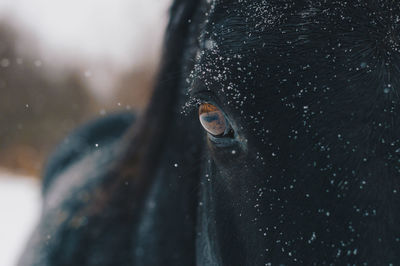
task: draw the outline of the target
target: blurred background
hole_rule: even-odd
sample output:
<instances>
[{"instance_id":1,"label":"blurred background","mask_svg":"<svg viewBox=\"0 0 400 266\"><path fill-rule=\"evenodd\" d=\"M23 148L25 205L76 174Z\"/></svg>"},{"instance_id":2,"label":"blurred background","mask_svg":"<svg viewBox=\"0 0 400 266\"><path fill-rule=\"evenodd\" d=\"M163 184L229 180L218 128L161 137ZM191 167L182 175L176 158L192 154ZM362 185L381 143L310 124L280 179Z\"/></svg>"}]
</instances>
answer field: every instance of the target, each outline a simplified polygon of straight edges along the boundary
<instances>
[{"instance_id":1,"label":"blurred background","mask_svg":"<svg viewBox=\"0 0 400 266\"><path fill-rule=\"evenodd\" d=\"M124 109L141 111L146 105L151 94L152 82L158 66L163 35L168 17L168 7L172 0L0 0L0 214L0 266L13 266L22 248L40 213L40 175L47 157L64 136L76 127L88 120Z\"/></svg>"}]
</instances>

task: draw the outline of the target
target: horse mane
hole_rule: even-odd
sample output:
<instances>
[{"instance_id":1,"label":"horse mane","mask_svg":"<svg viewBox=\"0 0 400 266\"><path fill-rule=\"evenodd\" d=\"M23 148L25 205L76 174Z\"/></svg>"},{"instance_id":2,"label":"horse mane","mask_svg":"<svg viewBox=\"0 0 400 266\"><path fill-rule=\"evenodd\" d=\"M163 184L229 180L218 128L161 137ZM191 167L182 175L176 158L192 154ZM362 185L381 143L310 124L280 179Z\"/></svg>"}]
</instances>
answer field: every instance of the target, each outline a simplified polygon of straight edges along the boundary
<instances>
[{"instance_id":1,"label":"horse mane","mask_svg":"<svg viewBox=\"0 0 400 266\"><path fill-rule=\"evenodd\" d=\"M176 0L171 7L170 12L170 19L166 31L163 48L161 64L159 70L154 89L150 102L144 113L126 135L122 144L123 150L119 159L113 168L135 178L136 182L142 182L151 183L151 177L154 171L154 167L157 163L163 151L165 144L165 133L169 131L171 125L170 120L178 102L180 77L185 41L187 37L189 29L189 25L187 22L192 16L198 1L192 1Z\"/></svg>"},{"instance_id":2,"label":"horse mane","mask_svg":"<svg viewBox=\"0 0 400 266\"><path fill-rule=\"evenodd\" d=\"M181 136L186 136L186 143L192 144L192 138L197 137L185 133L192 128L181 130L173 147L166 136L176 127L176 111L180 103L181 74L187 40L190 33L190 20L196 10L198 1L175 0L170 9L170 18L164 41L163 55L153 94L149 104L143 115L139 117L121 140L112 149L101 153L101 157L89 156L86 161L78 165L83 172L71 173L77 169L69 170L63 177L56 174L57 182L45 198L44 213L41 223L36 230L27 246L28 251L20 261L20 266L34 261L35 265L131 265L135 259L134 252L137 244L141 215L145 210L147 196L161 168L162 158L170 158L165 153L174 148L177 156L185 157L188 162L192 162L193 158L186 158L187 146L178 147L181 143ZM196 180L192 178L178 180L179 175L172 174L162 182L175 181L184 195L170 202L174 207L182 202L186 203L178 218L187 227L184 236L175 239L184 249L188 238L192 239L194 235L195 201L197 194L191 190L191 186ZM178 226L174 232L180 233L183 229ZM63 187L68 187L67 194L63 194ZM193 169L188 165L179 170ZM190 253L194 253L194 247L189 246ZM69 188L70 182L78 182ZM55 198L61 201L54 204ZM61 221L60 216L60 212L64 214Z\"/></svg>"},{"instance_id":3,"label":"horse mane","mask_svg":"<svg viewBox=\"0 0 400 266\"><path fill-rule=\"evenodd\" d=\"M167 142L165 136L171 129L171 119L178 105L182 63L184 56L185 41L189 34L189 21L195 11L198 1L175 0L170 9L170 17L165 34L161 61L153 92L149 103L146 109L124 136L119 146L117 156L102 175L104 179L102 185L101 192L90 208L100 210L117 208L122 211L131 210L129 215L137 216L149 190L153 182L156 171ZM89 213L98 213L88 210ZM126 220L137 220L134 218Z\"/></svg>"},{"instance_id":4,"label":"horse mane","mask_svg":"<svg viewBox=\"0 0 400 266\"><path fill-rule=\"evenodd\" d=\"M179 91L185 42L189 32L189 20L195 12L198 1L176 0L172 5L170 11L170 18L164 39L163 54L155 87L149 105L143 114L128 131L119 144L115 153L106 165L100 165L94 173L97 177L74 193L78 196L82 191L91 195L90 201L74 206L74 211L66 220L66 225L78 217L85 217L86 224L90 230L63 229L61 240L53 246L54 251L50 260L54 265L62 262L63 258L73 257L76 265L85 264L91 257L96 258L96 254L107 253L107 256L102 258L105 265L126 265L132 258L133 248L135 244L136 232L145 204L146 199L152 185L168 141L165 136L170 131L174 112L179 104ZM62 243L70 243L74 247L74 255L64 255ZM101 232L107 232L106 236L111 238L97 241ZM119 246L122 242L124 246ZM47 250L43 253L51 252ZM93 256L89 255L93 252Z\"/></svg>"}]
</instances>

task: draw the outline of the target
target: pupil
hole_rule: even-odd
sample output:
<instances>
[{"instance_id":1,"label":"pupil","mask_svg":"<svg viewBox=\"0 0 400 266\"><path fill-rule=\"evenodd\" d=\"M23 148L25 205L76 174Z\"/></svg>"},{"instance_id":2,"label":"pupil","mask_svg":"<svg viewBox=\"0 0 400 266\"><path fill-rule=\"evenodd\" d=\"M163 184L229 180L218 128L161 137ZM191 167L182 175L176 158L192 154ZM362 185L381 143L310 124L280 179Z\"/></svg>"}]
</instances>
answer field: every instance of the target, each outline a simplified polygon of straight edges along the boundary
<instances>
[{"instance_id":1,"label":"pupil","mask_svg":"<svg viewBox=\"0 0 400 266\"><path fill-rule=\"evenodd\" d=\"M215 136L219 136L225 133L226 127L226 122L225 118L223 114L218 108L213 105L207 103L201 105L199 111L199 118L202 125L208 133L209 133Z\"/></svg>"},{"instance_id":2,"label":"pupil","mask_svg":"<svg viewBox=\"0 0 400 266\"><path fill-rule=\"evenodd\" d=\"M211 112L203 116L203 119L208 123L217 122L217 121L219 118L220 117L216 114L212 114Z\"/></svg>"}]
</instances>

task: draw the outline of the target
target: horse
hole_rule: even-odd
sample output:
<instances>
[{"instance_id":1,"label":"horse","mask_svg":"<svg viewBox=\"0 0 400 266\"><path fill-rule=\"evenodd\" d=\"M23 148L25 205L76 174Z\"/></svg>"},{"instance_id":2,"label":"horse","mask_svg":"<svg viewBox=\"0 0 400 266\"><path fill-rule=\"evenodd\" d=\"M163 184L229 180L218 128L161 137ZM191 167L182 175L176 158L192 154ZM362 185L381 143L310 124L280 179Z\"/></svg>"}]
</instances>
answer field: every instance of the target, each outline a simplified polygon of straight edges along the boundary
<instances>
[{"instance_id":1,"label":"horse","mask_svg":"<svg viewBox=\"0 0 400 266\"><path fill-rule=\"evenodd\" d=\"M121 114L94 122L72 134L51 159L44 177L42 217L18 265L186 265L235 266L284 265L400 265L400 186L399 90L400 84L400 7L395 1L383 0L348 1L240 0L175 0L172 5L164 43L163 59L151 101L143 115Z\"/></svg>"}]
</instances>

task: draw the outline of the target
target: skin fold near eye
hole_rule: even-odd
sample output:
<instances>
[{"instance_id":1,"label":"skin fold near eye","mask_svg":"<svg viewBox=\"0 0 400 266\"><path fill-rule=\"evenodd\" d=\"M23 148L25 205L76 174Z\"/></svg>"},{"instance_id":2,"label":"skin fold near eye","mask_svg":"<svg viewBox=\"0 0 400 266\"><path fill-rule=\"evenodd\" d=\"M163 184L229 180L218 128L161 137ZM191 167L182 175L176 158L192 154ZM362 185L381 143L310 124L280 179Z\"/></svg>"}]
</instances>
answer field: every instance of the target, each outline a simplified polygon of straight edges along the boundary
<instances>
[{"instance_id":1,"label":"skin fold near eye","mask_svg":"<svg viewBox=\"0 0 400 266\"><path fill-rule=\"evenodd\" d=\"M202 125L206 131L210 134L214 136L219 136L223 135L226 131L227 127L227 123L224 115L221 110L220 110L215 106L211 104L207 103L204 103L200 105L199 110L199 118Z\"/></svg>"}]
</instances>

